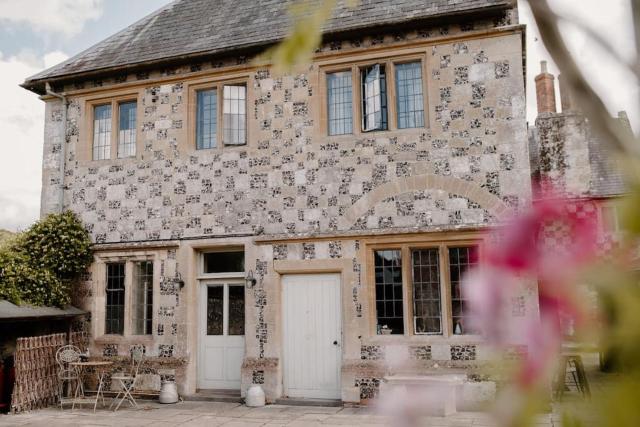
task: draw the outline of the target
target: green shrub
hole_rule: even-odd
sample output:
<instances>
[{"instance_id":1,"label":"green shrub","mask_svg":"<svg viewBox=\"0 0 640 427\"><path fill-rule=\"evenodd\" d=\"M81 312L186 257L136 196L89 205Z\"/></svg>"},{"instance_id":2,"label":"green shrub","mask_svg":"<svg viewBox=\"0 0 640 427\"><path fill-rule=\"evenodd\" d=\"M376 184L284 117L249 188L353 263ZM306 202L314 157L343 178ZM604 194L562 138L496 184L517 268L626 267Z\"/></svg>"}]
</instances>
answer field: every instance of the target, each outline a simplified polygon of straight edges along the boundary
<instances>
[{"instance_id":1,"label":"green shrub","mask_svg":"<svg viewBox=\"0 0 640 427\"><path fill-rule=\"evenodd\" d=\"M71 285L86 269L92 261L91 243L88 233L79 220L71 211L60 214L50 214L16 237L11 243L0 249L0 299L6 299L16 304L25 303L40 306L64 306L69 304L71 295Z\"/></svg>"}]
</instances>

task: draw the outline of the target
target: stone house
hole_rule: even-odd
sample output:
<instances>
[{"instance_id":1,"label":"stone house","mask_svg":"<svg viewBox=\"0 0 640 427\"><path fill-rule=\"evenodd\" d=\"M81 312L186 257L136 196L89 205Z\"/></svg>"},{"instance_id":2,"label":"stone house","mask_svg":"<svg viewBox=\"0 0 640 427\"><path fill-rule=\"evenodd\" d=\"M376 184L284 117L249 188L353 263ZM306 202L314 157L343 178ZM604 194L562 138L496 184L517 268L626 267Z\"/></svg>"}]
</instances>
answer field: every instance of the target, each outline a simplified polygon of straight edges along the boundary
<instances>
[{"instance_id":1,"label":"stone house","mask_svg":"<svg viewBox=\"0 0 640 427\"><path fill-rule=\"evenodd\" d=\"M516 0L363 0L352 9L341 4L324 27L323 41L309 66L290 75L277 75L271 66L253 61L264 50L285 37L291 25L287 0L233 1L179 0L59 65L27 79L22 86L40 95L46 106L43 171L42 214L68 208L78 213L95 241L95 262L76 292L77 305L91 312L91 321L83 325L91 335L91 353L122 361L133 346L143 346L149 359L145 387L158 390L161 376L175 377L183 395L203 390L246 390L251 383L263 384L269 402L284 398L321 398L359 404L376 395L383 377L395 373L388 363L390 355L407 357L402 372L474 372L489 356L488 348L461 315L460 278L481 249L485 230L510 210L532 203L532 185L525 110L524 27L519 24ZM513 322L538 314L536 284L528 284L513 302ZM469 381L463 394L471 401L490 388L491 384ZM514 357L527 350L514 342Z\"/></svg>"}]
</instances>

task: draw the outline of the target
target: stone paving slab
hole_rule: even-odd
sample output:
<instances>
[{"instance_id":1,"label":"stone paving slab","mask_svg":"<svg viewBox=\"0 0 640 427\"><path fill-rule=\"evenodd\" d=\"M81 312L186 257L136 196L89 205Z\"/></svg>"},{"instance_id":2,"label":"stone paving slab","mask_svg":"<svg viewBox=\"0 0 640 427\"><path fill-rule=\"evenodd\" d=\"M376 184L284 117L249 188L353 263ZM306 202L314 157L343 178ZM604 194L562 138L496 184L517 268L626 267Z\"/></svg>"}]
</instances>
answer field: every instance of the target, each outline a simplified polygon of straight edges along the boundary
<instances>
[{"instance_id":1,"label":"stone paving slab","mask_svg":"<svg viewBox=\"0 0 640 427\"><path fill-rule=\"evenodd\" d=\"M139 402L139 408L121 408L117 413L106 409L98 409L95 414L89 409L83 408L72 411L68 409L50 408L17 415L0 415L0 427L16 426L69 427L81 426L110 427L148 426L159 427L170 426L203 427L207 426L244 427L271 426L304 427L319 426L323 427L352 426L391 426L395 424L391 418L377 414L369 408L311 407L297 406L271 405L261 408L249 408L237 403L215 402L183 402L173 405L162 405L156 402ZM447 418L438 417L424 418L423 426L442 427L492 426L491 418L487 414L478 412L462 412ZM539 417L536 427L554 427L553 415Z\"/></svg>"}]
</instances>

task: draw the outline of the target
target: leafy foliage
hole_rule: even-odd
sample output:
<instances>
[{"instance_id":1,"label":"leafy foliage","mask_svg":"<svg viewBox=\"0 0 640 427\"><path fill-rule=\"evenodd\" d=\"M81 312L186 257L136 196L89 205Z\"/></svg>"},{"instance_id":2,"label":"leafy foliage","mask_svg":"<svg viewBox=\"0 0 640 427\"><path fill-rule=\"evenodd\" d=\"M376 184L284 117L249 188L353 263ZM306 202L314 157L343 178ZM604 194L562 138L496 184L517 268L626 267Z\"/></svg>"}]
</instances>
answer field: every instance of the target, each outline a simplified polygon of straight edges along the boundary
<instances>
[{"instance_id":1,"label":"leafy foliage","mask_svg":"<svg viewBox=\"0 0 640 427\"><path fill-rule=\"evenodd\" d=\"M88 267L92 260L91 243L87 232L75 214L67 211L61 214L51 214L18 235L7 245L0 249L0 299L5 299L17 304L24 303L40 306L64 306L70 303L71 284Z\"/></svg>"},{"instance_id":2,"label":"leafy foliage","mask_svg":"<svg viewBox=\"0 0 640 427\"><path fill-rule=\"evenodd\" d=\"M1 229L0 230L0 246L4 245L7 242L13 237L14 233L11 232L7 230Z\"/></svg>"}]
</instances>

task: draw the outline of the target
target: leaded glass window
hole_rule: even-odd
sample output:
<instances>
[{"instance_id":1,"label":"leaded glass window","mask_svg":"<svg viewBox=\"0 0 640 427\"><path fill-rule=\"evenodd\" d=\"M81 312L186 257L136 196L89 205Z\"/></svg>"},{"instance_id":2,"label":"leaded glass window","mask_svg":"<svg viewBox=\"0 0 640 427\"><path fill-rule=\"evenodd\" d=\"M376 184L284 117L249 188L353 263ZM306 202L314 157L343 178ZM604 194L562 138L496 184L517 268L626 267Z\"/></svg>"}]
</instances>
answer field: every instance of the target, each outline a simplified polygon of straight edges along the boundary
<instances>
[{"instance_id":1,"label":"leaded glass window","mask_svg":"<svg viewBox=\"0 0 640 427\"><path fill-rule=\"evenodd\" d=\"M153 262L147 261L134 263L133 300L133 333L136 335L148 335L152 334L153 302Z\"/></svg>"},{"instance_id":2,"label":"leaded glass window","mask_svg":"<svg viewBox=\"0 0 640 427\"><path fill-rule=\"evenodd\" d=\"M362 92L362 131L386 130L388 128L387 105L387 90L385 69L384 65L378 64L374 65L361 70Z\"/></svg>"},{"instance_id":3,"label":"leaded glass window","mask_svg":"<svg viewBox=\"0 0 640 427\"><path fill-rule=\"evenodd\" d=\"M228 309L229 312L228 317L228 335L245 335L245 291L244 286L229 286L228 289L229 294Z\"/></svg>"},{"instance_id":4,"label":"leaded glass window","mask_svg":"<svg viewBox=\"0 0 640 427\"><path fill-rule=\"evenodd\" d=\"M93 160L102 160L110 158L111 134L112 122L112 108L110 104L94 106L94 129L93 146Z\"/></svg>"},{"instance_id":5,"label":"leaded glass window","mask_svg":"<svg viewBox=\"0 0 640 427\"><path fill-rule=\"evenodd\" d=\"M416 334L438 334L442 333L441 310L440 273L439 264L439 250L435 248L412 250L412 280L413 286L414 322Z\"/></svg>"},{"instance_id":6,"label":"leaded glass window","mask_svg":"<svg viewBox=\"0 0 640 427\"><path fill-rule=\"evenodd\" d=\"M106 298L105 317L106 321L105 330L105 334L117 334L122 335L124 332L124 318L125 296L125 263L109 263L105 265L107 269L106 276Z\"/></svg>"},{"instance_id":7,"label":"leaded glass window","mask_svg":"<svg viewBox=\"0 0 640 427\"><path fill-rule=\"evenodd\" d=\"M209 286L207 289L207 306L206 310L207 320L207 335L224 335L224 286Z\"/></svg>"},{"instance_id":8,"label":"leaded glass window","mask_svg":"<svg viewBox=\"0 0 640 427\"><path fill-rule=\"evenodd\" d=\"M197 91L196 132L196 149L208 149L217 147L217 91L213 89Z\"/></svg>"},{"instance_id":9,"label":"leaded glass window","mask_svg":"<svg viewBox=\"0 0 640 427\"><path fill-rule=\"evenodd\" d=\"M377 325L378 334L383 333L389 330L391 334L404 334L403 305L402 264L401 250L382 250L374 252L375 282Z\"/></svg>"},{"instance_id":10,"label":"leaded glass window","mask_svg":"<svg viewBox=\"0 0 640 427\"><path fill-rule=\"evenodd\" d=\"M340 135L353 133L352 88L352 75L350 71L327 74L328 131L330 135Z\"/></svg>"},{"instance_id":11,"label":"leaded glass window","mask_svg":"<svg viewBox=\"0 0 640 427\"><path fill-rule=\"evenodd\" d=\"M422 71L421 62L395 64L396 84L397 114L398 128L415 128L424 126L424 108Z\"/></svg>"},{"instance_id":12,"label":"leaded glass window","mask_svg":"<svg viewBox=\"0 0 640 427\"><path fill-rule=\"evenodd\" d=\"M246 85L225 85L223 89L223 117L224 131L223 140L225 145L242 145L246 144Z\"/></svg>"},{"instance_id":13,"label":"leaded glass window","mask_svg":"<svg viewBox=\"0 0 640 427\"><path fill-rule=\"evenodd\" d=\"M119 104L119 126L118 149L118 157L121 158L136 156L136 120L137 102L125 102Z\"/></svg>"},{"instance_id":14,"label":"leaded glass window","mask_svg":"<svg viewBox=\"0 0 640 427\"><path fill-rule=\"evenodd\" d=\"M471 325L466 324L466 318L467 302L464 298L461 291L461 283L464 275L469 269L477 264L477 247L472 246L468 247L449 247L449 263L451 294L453 333L457 335L477 333Z\"/></svg>"}]
</instances>

